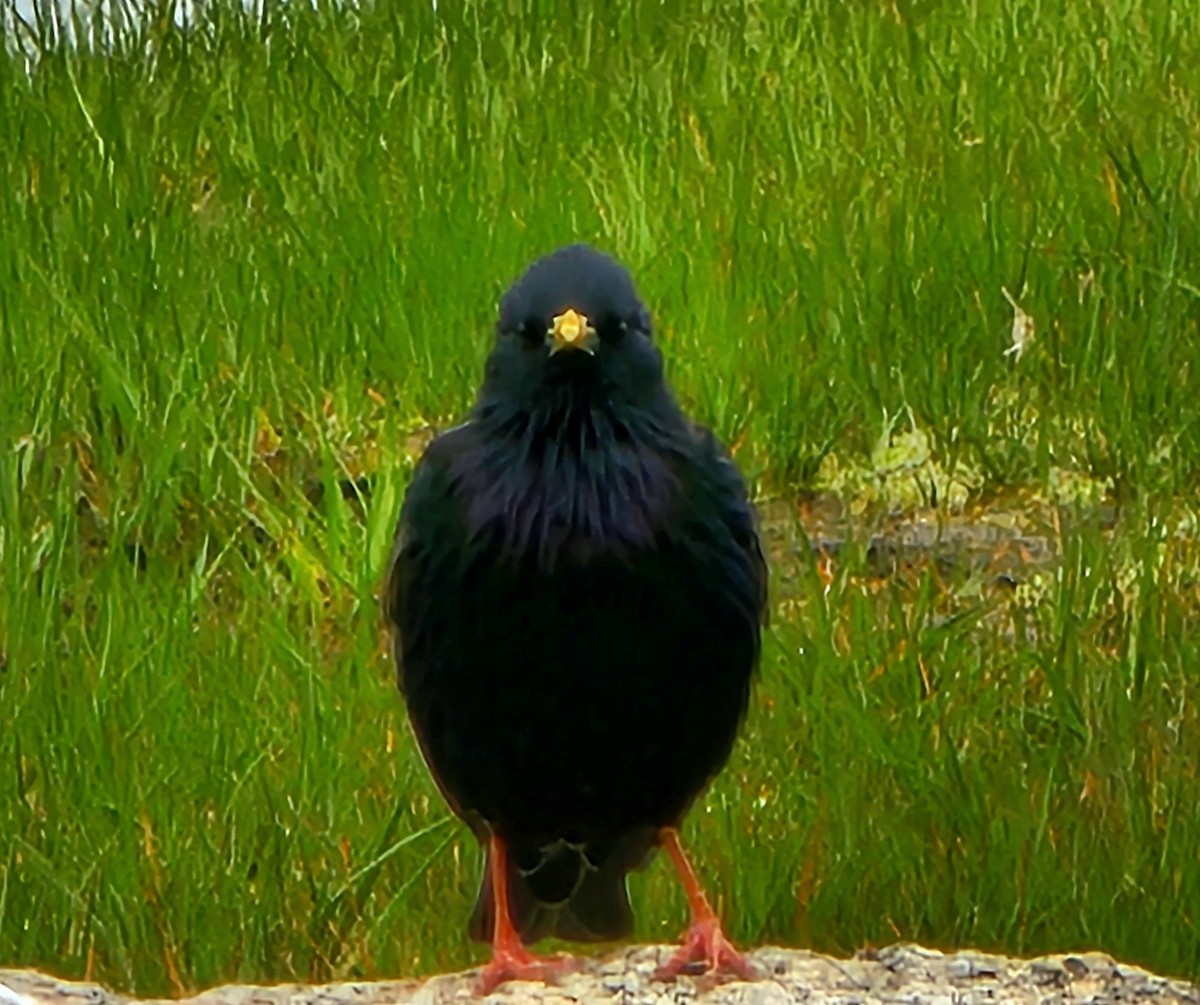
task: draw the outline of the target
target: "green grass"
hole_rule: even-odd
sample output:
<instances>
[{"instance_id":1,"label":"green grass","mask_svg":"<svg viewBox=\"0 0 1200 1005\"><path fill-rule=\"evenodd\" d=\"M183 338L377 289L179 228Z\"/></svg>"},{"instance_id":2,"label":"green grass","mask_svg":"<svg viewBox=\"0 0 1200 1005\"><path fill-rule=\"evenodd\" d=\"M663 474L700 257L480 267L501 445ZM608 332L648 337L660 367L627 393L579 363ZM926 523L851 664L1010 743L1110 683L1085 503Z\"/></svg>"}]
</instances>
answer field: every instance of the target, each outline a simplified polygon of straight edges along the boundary
<instances>
[{"instance_id":1,"label":"green grass","mask_svg":"<svg viewBox=\"0 0 1200 1005\"><path fill-rule=\"evenodd\" d=\"M882 582L869 577L865 531L855 533L826 583L805 548L774 548L776 611L752 719L729 767L686 829L735 937L844 952L901 938L1026 952L1094 946L1167 972L1200 977L1200 549L1195 545L1200 458L1200 15L1183 3L896 0L896 4L635 2L625 11L518 0L503 4L386 5L356 13L296 4L254 19L218 3L201 29L178 33L165 9L107 54L46 46L31 74L16 56L0 62L0 963L95 977L146 994L224 981L426 973L479 959L463 935L480 859L467 833L448 818L412 744L383 650L375 594L420 429L462 415L482 367L498 293L531 257L567 240L590 239L626 260L653 309L679 396L731 443L762 496L785 509L842 471L878 487L887 430L921 429L942 472L968 472L973 506L1002 499L1061 517L1061 562L1017 597L925 566ZM686 915L669 871L659 862L634 880L639 939L673 939ZM1035 318L1035 337L1021 358L1005 355L1013 318L1003 287ZM1101 493L1118 506L1115 530L1071 502Z\"/></svg>"}]
</instances>

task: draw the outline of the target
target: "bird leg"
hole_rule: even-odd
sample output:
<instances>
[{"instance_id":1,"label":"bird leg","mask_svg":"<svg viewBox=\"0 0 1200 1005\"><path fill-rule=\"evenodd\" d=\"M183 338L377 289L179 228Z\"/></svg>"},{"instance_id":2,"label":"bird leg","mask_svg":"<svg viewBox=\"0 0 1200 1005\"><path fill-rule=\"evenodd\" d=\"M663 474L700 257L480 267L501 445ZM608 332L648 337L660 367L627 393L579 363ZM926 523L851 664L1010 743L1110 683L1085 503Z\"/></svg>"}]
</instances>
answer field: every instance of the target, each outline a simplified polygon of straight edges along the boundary
<instances>
[{"instance_id":1,"label":"bird leg","mask_svg":"<svg viewBox=\"0 0 1200 1005\"><path fill-rule=\"evenodd\" d=\"M724 935L718 918L711 906L690 863L681 846L677 830L673 828L662 828L659 835L661 844L675 866L686 892L692 916L692 922L683 944L667 963L657 969L654 976L660 980L672 980L682 973L726 972L745 980L755 979L757 974L749 962Z\"/></svg>"},{"instance_id":2,"label":"bird leg","mask_svg":"<svg viewBox=\"0 0 1200 1005\"><path fill-rule=\"evenodd\" d=\"M493 957L483 969L475 988L477 995L487 995L503 982L510 980L532 980L554 983L563 975L574 969L577 965L570 957L561 956L549 958L536 956L524 946L512 921L509 909L508 886L508 853L502 839L493 833L490 842L490 862L495 918L492 943Z\"/></svg>"}]
</instances>

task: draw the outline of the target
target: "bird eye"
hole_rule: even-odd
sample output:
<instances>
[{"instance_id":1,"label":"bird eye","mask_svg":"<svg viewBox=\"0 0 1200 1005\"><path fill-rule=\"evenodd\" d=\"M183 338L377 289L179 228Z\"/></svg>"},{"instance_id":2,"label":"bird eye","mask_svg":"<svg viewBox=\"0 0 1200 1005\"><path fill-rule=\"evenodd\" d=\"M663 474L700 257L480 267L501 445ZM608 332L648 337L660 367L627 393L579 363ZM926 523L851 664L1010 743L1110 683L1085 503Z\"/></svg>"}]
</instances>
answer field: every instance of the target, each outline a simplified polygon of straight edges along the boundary
<instances>
[{"instance_id":1,"label":"bird eye","mask_svg":"<svg viewBox=\"0 0 1200 1005\"><path fill-rule=\"evenodd\" d=\"M545 341L546 325L538 319L530 317L523 321L517 330L517 334L525 341L530 343L540 345Z\"/></svg>"},{"instance_id":2,"label":"bird eye","mask_svg":"<svg viewBox=\"0 0 1200 1005\"><path fill-rule=\"evenodd\" d=\"M620 340L629 330L629 323L620 317L610 316L605 319L599 328L599 333L602 340L612 342Z\"/></svg>"}]
</instances>

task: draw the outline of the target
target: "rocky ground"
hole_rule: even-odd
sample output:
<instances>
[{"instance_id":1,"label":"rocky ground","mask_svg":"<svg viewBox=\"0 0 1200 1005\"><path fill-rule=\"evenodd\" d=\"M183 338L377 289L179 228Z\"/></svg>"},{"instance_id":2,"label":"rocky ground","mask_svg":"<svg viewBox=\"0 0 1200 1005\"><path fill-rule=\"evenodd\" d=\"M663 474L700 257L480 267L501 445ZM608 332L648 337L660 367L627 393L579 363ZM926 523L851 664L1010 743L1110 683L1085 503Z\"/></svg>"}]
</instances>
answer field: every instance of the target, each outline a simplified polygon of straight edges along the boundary
<instances>
[{"instance_id":1,"label":"rocky ground","mask_svg":"<svg viewBox=\"0 0 1200 1005\"><path fill-rule=\"evenodd\" d=\"M767 947L750 954L763 976L759 981L712 985L701 978L682 978L672 986L650 980L655 965L670 954L670 947L636 947L594 961L556 986L514 982L502 986L485 1000L492 1005L575 1005L785 1005L790 1002L825 1005L1044 1005L1140 1003L1150 1005L1200 1005L1200 986L1156 976L1098 953L1018 959L967 951L946 954L907 943L841 960L811 952ZM471 1001L475 971L417 980L322 985L222 986L185 1000L190 1005L429 1005ZM134 1001L91 984L63 982L38 972L0 970L0 1005L133 1005Z\"/></svg>"}]
</instances>

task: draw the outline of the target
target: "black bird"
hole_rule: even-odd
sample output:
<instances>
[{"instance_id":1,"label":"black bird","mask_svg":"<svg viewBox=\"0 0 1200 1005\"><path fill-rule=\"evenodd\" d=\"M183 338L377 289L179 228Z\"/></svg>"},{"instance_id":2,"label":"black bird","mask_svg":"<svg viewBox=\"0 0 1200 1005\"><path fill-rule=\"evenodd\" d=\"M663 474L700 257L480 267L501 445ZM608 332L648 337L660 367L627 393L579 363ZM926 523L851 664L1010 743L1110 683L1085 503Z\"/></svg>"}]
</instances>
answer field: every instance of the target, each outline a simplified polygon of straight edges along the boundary
<instances>
[{"instance_id":1,"label":"black bird","mask_svg":"<svg viewBox=\"0 0 1200 1005\"><path fill-rule=\"evenodd\" d=\"M483 992L510 978L551 978L570 962L534 957L524 946L549 935L580 942L624 937L633 925L625 878L660 846L671 856L687 892L694 920L684 945L659 974L667 979L698 964L748 977L752 969L726 938L679 844L677 829L689 807L725 763L745 713L766 609L767 574L744 482L713 434L689 421L668 390L650 318L627 271L613 259L585 245L570 245L534 262L502 299L493 350L470 419L434 439L418 463L403 504L385 593L400 686L420 748L446 800L487 847L487 862L469 932L493 945L493 958L479 981Z\"/></svg>"}]
</instances>

